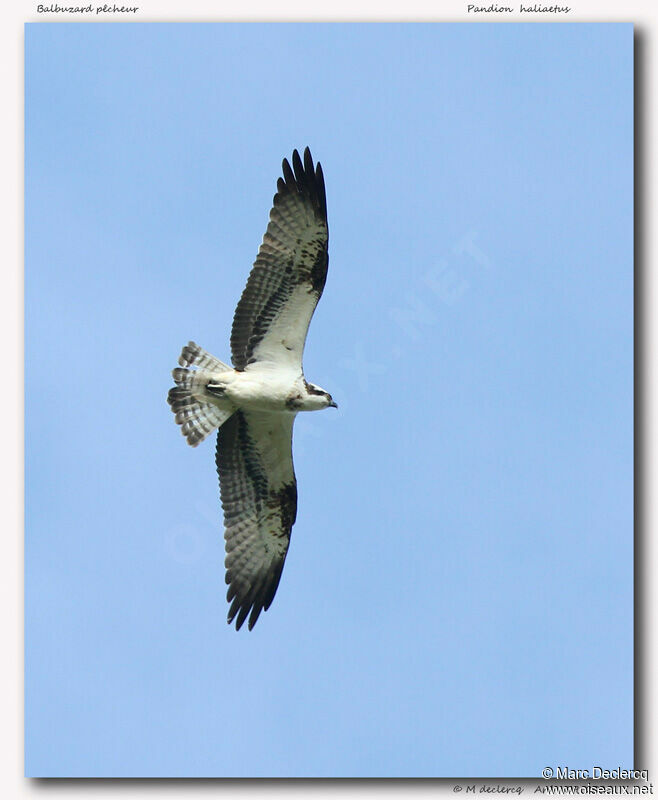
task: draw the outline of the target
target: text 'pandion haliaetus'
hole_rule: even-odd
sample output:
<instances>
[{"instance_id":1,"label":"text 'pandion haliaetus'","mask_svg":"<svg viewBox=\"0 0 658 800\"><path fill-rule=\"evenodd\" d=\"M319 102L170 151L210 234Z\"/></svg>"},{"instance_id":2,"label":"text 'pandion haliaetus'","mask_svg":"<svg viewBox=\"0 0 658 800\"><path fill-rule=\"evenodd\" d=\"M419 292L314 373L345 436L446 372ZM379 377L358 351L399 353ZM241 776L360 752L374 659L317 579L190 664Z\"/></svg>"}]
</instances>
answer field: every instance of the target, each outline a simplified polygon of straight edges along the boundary
<instances>
[{"instance_id":1,"label":"text 'pandion haliaetus'","mask_svg":"<svg viewBox=\"0 0 658 800\"><path fill-rule=\"evenodd\" d=\"M168 401L189 444L195 447L218 427L216 458L224 515L229 613L229 625L237 615L236 630L249 615L248 628L252 628L263 609L268 610L277 590L297 511L297 491L292 456L292 431L296 413L337 406L328 392L304 380L302 357L309 324L325 284L328 265L328 230L324 178L319 162L315 167L308 147L303 162L295 149L291 165L283 159L283 178L279 178L267 230L235 313L231 335L232 369L192 342L184 347L173 375L176 386L169 391Z\"/></svg>"}]
</instances>

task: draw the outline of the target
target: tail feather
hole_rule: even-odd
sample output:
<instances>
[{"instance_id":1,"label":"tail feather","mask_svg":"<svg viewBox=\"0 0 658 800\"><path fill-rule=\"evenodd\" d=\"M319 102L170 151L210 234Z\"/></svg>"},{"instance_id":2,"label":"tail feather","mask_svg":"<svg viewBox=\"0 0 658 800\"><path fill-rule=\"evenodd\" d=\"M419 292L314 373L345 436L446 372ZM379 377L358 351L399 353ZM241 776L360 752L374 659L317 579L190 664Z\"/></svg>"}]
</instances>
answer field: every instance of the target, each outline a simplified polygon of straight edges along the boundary
<instances>
[{"instance_id":1,"label":"tail feather","mask_svg":"<svg viewBox=\"0 0 658 800\"><path fill-rule=\"evenodd\" d=\"M234 412L235 408L228 400L208 395L207 388L208 383L216 379L216 373L232 370L191 341L183 350L179 360L182 367L175 368L172 373L176 385L170 389L167 398L176 421L181 427L181 431L190 445L195 446L201 442L214 430L222 425ZM188 369L189 365L200 369Z\"/></svg>"},{"instance_id":2,"label":"tail feather","mask_svg":"<svg viewBox=\"0 0 658 800\"><path fill-rule=\"evenodd\" d=\"M184 346L178 361L181 367L189 367L193 366L203 369L208 369L214 371L229 371L233 368L225 364L202 348L191 340L188 345Z\"/></svg>"}]
</instances>

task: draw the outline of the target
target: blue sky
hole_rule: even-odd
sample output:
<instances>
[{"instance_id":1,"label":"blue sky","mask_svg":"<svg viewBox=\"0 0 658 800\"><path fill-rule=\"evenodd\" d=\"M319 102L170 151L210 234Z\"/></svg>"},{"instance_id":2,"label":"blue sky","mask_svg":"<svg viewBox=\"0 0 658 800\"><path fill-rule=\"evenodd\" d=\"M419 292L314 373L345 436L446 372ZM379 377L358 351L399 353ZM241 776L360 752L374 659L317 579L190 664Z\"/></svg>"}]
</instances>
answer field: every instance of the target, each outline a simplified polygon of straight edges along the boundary
<instances>
[{"instance_id":1,"label":"blue sky","mask_svg":"<svg viewBox=\"0 0 658 800\"><path fill-rule=\"evenodd\" d=\"M632 27L626 24L308 25L32 24L26 30L26 774L37 776L538 776L544 766L632 767L632 333ZM212 441L194 450L184 445L165 400L180 347L191 338L226 360L233 312L262 237L282 158L308 145L325 170L330 224L330 273L306 343L305 375L331 392L341 409L297 417L294 452L301 502L277 599L250 633L226 626L222 527Z\"/></svg>"}]
</instances>

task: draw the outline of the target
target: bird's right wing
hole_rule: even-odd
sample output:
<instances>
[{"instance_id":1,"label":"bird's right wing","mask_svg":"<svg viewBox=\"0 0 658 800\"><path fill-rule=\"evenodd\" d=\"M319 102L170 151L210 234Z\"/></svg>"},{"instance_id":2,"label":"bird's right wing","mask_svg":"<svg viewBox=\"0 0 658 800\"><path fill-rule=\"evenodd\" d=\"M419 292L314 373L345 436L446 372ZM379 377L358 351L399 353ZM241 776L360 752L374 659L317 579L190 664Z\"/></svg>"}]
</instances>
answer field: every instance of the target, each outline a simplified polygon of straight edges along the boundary
<instances>
[{"instance_id":1,"label":"bird's right wing","mask_svg":"<svg viewBox=\"0 0 658 800\"><path fill-rule=\"evenodd\" d=\"M261 612L268 609L276 593L286 556L297 509L297 491L292 458L292 433L294 415L239 410L219 428L217 443L216 462L219 475L225 527L227 600L231 603L228 615L229 625L237 615L236 629L240 628L249 614L248 628L252 628Z\"/></svg>"},{"instance_id":2,"label":"bird's right wing","mask_svg":"<svg viewBox=\"0 0 658 800\"><path fill-rule=\"evenodd\" d=\"M301 373L303 350L310 321L325 284L328 265L328 233L326 200L323 174L319 162L315 168L310 152L306 147L303 164L297 150L292 155L292 169L287 159L283 160L283 178L279 178L267 229L246 286L235 311L231 337L233 364L237 370L244 370L250 363L267 362L277 367L289 367Z\"/></svg>"}]
</instances>

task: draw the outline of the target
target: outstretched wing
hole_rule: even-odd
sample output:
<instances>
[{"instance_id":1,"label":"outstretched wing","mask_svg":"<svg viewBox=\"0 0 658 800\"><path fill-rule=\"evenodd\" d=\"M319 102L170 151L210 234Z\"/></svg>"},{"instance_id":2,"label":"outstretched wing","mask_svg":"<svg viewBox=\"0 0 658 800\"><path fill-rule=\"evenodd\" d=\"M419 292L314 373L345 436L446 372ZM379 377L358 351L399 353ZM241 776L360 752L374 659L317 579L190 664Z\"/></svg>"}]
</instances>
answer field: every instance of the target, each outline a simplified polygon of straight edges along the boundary
<instances>
[{"instance_id":1,"label":"outstretched wing","mask_svg":"<svg viewBox=\"0 0 658 800\"><path fill-rule=\"evenodd\" d=\"M304 345L310 321L325 284L328 264L328 234L326 200L323 173L319 163L314 167L310 151L306 147L303 164L296 149L292 154L292 169L287 159L283 160L283 178L279 178L267 229L246 286L235 311L231 337L232 360L236 369L243 370L251 363L268 362L301 370Z\"/></svg>"},{"instance_id":2,"label":"outstretched wing","mask_svg":"<svg viewBox=\"0 0 658 800\"><path fill-rule=\"evenodd\" d=\"M268 609L275 595L283 568L297 509L297 491L292 458L292 439L293 415L238 410L218 431L216 461L220 484L225 526L227 599L231 604L228 615L229 625L237 614L236 629L240 628L249 613L248 629L252 628L263 609Z\"/></svg>"}]
</instances>

